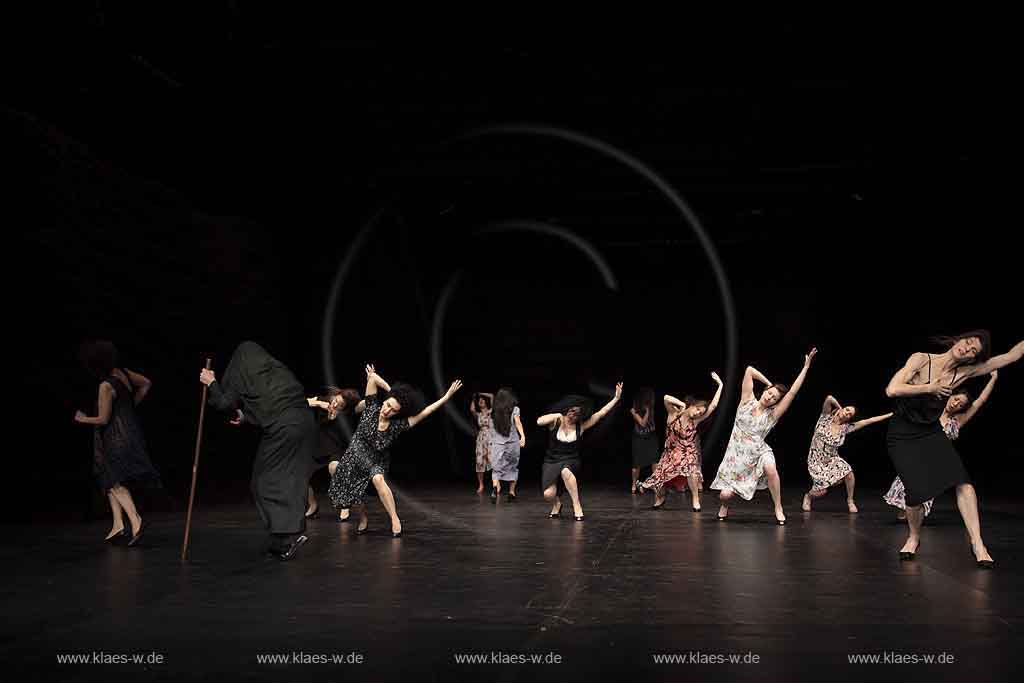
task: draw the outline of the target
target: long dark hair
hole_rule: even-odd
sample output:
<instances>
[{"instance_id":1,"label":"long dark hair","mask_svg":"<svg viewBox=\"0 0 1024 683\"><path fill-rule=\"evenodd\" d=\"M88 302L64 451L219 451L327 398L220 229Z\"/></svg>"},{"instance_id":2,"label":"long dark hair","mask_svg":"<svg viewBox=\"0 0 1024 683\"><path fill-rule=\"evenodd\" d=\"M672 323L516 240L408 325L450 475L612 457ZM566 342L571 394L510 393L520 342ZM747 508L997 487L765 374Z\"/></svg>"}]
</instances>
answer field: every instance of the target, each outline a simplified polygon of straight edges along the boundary
<instances>
[{"instance_id":1,"label":"long dark hair","mask_svg":"<svg viewBox=\"0 0 1024 683\"><path fill-rule=\"evenodd\" d=\"M652 387L644 386L638 389L633 399L633 409L637 412L642 414L646 417L649 411L653 410L654 400L655 396Z\"/></svg>"},{"instance_id":2,"label":"long dark hair","mask_svg":"<svg viewBox=\"0 0 1024 683\"><path fill-rule=\"evenodd\" d=\"M978 338L980 342L980 348L978 353L975 357L969 364L982 363L988 360L991 355L991 336L989 330L979 329L970 331L954 336L938 336L932 337L930 341L935 344L944 347L947 351L958 342L964 339Z\"/></svg>"},{"instance_id":3,"label":"long dark hair","mask_svg":"<svg viewBox=\"0 0 1024 683\"><path fill-rule=\"evenodd\" d=\"M507 436L511 434L512 428L512 414L513 410L518 403L518 399L511 389L502 387L495 396L491 415L492 419L492 427L495 432L503 436Z\"/></svg>"},{"instance_id":4,"label":"long dark hair","mask_svg":"<svg viewBox=\"0 0 1024 683\"><path fill-rule=\"evenodd\" d=\"M332 385L327 385L321 389L317 396L319 400L330 402L332 398L339 395L343 397L344 402L344 406L340 412L343 414L351 414L361 399L359 392L357 390L348 388L343 389ZM318 417L322 424L330 421L326 411L317 411Z\"/></svg>"}]
</instances>

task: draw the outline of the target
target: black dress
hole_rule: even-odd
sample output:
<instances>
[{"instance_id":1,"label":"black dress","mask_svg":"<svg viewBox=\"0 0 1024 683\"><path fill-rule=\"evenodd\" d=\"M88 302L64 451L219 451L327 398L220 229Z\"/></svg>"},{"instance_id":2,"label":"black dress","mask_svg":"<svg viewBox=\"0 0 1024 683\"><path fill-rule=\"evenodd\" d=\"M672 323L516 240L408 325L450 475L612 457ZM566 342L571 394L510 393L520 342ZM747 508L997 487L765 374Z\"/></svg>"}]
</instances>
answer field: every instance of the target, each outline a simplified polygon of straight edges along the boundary
<instances>
[{"instance_id":1,"label":"black dress","mask_svg":"<svg viewBox=\"0 0 1024 683\"><path fill-rule=\"evenodd\" d=\"M410 427L407 418L397 418L390 420L388 429L382 432L378 428L379 416L383 401L379 393L366 395L364 409L353 437L332 476L328 492L334 506L342 509L349 508L360 501L375 474L387 475L390 461L389 449L396 437Z\"/></svg>"},{"instance_id":2,"label":"black dress","mask_svg":"<svg viewBox=\"0 0 1024 683\"><path fill-rule=\"evenodd\" d=\"M135 389L129 377L126 383L113 374L105 379L115 392L107 425L96 425L94 429L94 461L93 472L100 487L105 493L119 484L139 484L160 487L160 475L149 459L143 431L135 410L134 395Z\"/></svg>"},{"instance_id":3,"label":"black dress","mask_svg":"<svg viewBox=\"0 0 1024 683\"><path fill-rule=\"evenodd\" d=\"M553 485L557 485L557 492L560 496L564 490L564 483L561 476L562 470L568 468L578 479L580 474L581 462L579 447L581 436L580 422L575 424L576 437L574 441L568 442L561 441L557 437L562 425L562 419L559 418L554 428L550 430L548 447L542 466L542 478L541 487L543 491Z\"/></svg>"},{"instance_id":4,"label":"black dress","mask_svg":"<svg viewBox=\"0 0 1024 683\"><path fill-rule=\"evenodd\" d=\"M326 466L332 461L340 460L346 448L345 438L340 423L341 415L332 420L321 417L319 418L319 448L314 458L316 469Z\"/></svg>"},{"instance_id":5,"label":"black dress","mask_svg":"<svg viewBox=\"0 0 1024 683\"><path fill-rule=\"evenodd\" d=\"M290 370L256 343L246 341L236 349L222 379L210 385L209 403L219 410L230 411L241 409L247 422L257 425L263 433L253 465L251 488L261 519L271 534L295 534L304 531L307 485L312 472L319 442L317 426L301 385Z\"/></svg>"},{"instance_id":6,"label":"black dress","mask_svg":"<svg viewBox=\"0 0 1024 683\"><path fill-rule=\"evenodd\" d=\"M894 415L889 421L887 435L887 444L890 457L906 488L906 506L918 506L953 487L971 481L952 442L945 434L939 419L945 407L945 402L940 396L920 396L900 397L895 400ZM931 358L929 354L928 381L931 382Z\"/></svg>"},{"instance_id":7,"label":"black dress","mask_svg":"<svg viewBox=\"0 0 1024 683\"><path fill-rule=\"evenodd\" d=\"M661 451L658 441L653 415L650 415L648 427L642 427L634 422L631 447L633 468L640 468L652 465L660 459Z\"/></svg>"}]
</instances>

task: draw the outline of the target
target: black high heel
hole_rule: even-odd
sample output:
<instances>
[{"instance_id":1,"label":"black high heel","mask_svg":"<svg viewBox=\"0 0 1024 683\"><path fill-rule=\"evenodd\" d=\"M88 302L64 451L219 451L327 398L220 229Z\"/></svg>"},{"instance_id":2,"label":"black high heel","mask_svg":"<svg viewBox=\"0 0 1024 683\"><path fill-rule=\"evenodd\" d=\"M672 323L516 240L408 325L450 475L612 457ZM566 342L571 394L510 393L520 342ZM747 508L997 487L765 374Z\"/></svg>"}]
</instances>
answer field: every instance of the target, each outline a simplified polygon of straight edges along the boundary
<instances>
[{"instance_id":1,"label":"black high heel","mask_svg":"<svg viewBox=\"0 0 1024 683\"><path fill-rule=\"evenodd\" d=\"M368 525L367 527L363 527L361 528L357 526L355 533L358 535L363 535L367 533L368 533Z\"/></svg>"},{"instance_id":2,"label":"black high heel","mask_svg":"<svg viewBox=\"0 0 1024 683\"><path fill-rule=\"evenodd\" d=\"M305 517L307 519L319 519L320 515L319 513L319 509L318 508L311 514L306 514Z\"/></svg>"},{"instance_id":3,"label":"black high heel","mask_svg":"<svg viewBox=\"0 0 1024 683\"><path fill-rule=\"evenodd\" d=\"M916 556L916 549L914 552L904 551L899 551L899 558L901 562L906 561L914 561ZM918 549L919 551L920 542L918 545ZM973 554L973 548L972 551Z\"/></svg>"},{"instance_id":4,"label":"black high heel","mask_svg":"<svg viewBox=\"0 0 1024 683\"><path fill-rule=\"evenodd\" d=\"M971 545L970 549L972 557L976 562L977 568L988 569L994 569L994 560L978 560L973 545Z\"/></svg>"},{"instance_id":5,"label":"black high heel","mask_svg":"<svg viewBox=\"0 0 1024 683\"><path fill-rule=\"evenodd\" d=\"M135 546L141 538L145 530L148 526L148 521L142 521L139 528L138 532L134 534L128 542L127 545L129 547Z\"/></svg>"},{"instance_id":6,"label":"black high heel","mask_svg":"<svg viewBox=\"0 0 1024 683\"><path fill-rule=\"evenodd\" d=\"M294 557L299 547L308 541L308 537L304 535L299 535L287 549L277 555L281 561L287 561Z\"/></svg>"},{"instance_id":7,"label":"black high heel","mask_svg":"<svg viewBox=\"0 0 1024 683\"><path fill-rule=\"evenodd\" d=\"M580 516L574 516L575 521L578 522L583 522L584 520L584 516L582 515L578 515Z\"/></svg>"},{"instance_id":8,"label":"black high heel","mask_svg":"<svg viewBox=\"0 0 1024 683\"><path fill-rule=\"evenodd\" d=\"M555 519L560 517L561 507L563 506L559 505L558 511L549 513L548 517L551 519Z\"/></svg>"},{"instance_id":9,"label":"black high heel","mask_svg":"<svg viewBox=\"0 0 1024 683\"><path fill-rule=\"evenodd\" d=\"M398 538L402 537L402 531L396 532L393 531L392 534L392 538Z\"/></svg>"}]
</instances>

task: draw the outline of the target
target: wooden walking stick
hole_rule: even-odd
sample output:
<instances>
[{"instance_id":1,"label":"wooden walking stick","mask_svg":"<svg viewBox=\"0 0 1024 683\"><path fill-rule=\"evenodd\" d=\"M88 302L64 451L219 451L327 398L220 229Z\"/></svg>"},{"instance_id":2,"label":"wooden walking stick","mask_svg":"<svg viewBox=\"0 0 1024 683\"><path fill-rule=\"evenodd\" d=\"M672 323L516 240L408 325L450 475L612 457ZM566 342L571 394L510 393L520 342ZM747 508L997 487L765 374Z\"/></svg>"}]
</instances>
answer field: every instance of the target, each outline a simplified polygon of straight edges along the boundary
<instances>
[{"instance_id":1,"label":"wooden walking stick","mask_svg":"<svg viewBox=\"0 0 1024 683\"><path fill-rule=\"evenodd\" d=\"M181 557L182 562L186 561L189 539L192 511L197 479L197 471L201 446L205 409L207 401L208 386L203 383L198 427L193 464L191 485ZM212 358L207 357L206 362L205 369L211 369Z\"/></svg>"}]
</instances>

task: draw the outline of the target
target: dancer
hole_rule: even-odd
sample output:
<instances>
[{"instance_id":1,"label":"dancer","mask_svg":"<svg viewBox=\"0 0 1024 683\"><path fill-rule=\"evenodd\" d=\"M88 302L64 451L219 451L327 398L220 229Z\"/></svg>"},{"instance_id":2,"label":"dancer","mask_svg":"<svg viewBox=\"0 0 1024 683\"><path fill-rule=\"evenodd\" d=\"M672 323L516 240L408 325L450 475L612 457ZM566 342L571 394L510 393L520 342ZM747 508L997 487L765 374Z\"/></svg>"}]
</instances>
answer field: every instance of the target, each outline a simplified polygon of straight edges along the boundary
<instances>
[{"instance_id":1,"label":"dancer","mask_svg":"<svg viewBox=\"0 0 1024 683\"><path fill-rule=\"evenodd\" d=\"M728 445L715 479L710 488L720 491L720 509L717 517L721 522L727 519L730 501L735 494L749 501L756 490L769 488L773 502L776 521L781 526L787 521L781 503L781 484L772 450L764 439L791 405L804 381L817 350L813 348L805 357L804 364L792 387L788 388L783 384L774 384L753 367L748 366L743 377L741 399ZM754 379L768 386L757 399L753 393Z\"/></svg>"},{"instance_id":2,"label":"dancer","mask_svg":"<svg viewBox=\"0 0 1024 683\"><path fill-rule=\"evenodd\" d=\"M246 341L237 346L220 382L212 370L202 369L199 381L209 386L209 404L219 411L235 411L234 425L244 422L260 427L262 435L253 467L251 489L261 519L270 536L267 553L282 560L289 560L308 539L304 534L307 486L318 446L317 426L302 386L289 369L255 342Z\"/></svg>"},{"instance_id":3,"label":"dancer","mask_svg":"<svg viewBox=\"0 0 1024 683\"><path fill-rule=\"evenodd\" d=\"M449 400L462 385L460 380L454 381L442 397L424 408L422 394L410 385L397 383L392 387L377 374L373 365L366 365L367 382L359 422L353 437L341 458L328 464L331 475L329 495L335 507L345 509L359 503L360 518L356 532L361 534L366 532L368 525L366 507L361 498L371 482L390 518L393 538L402 536L402 525L398 516L392 491L386 480L390 462L389 447L399 435L418 424ZM379 392L380 388L385 392L383 397Z\"/></svg>"},{"instance_id":4,"label":"dancer","mask_svg":"<svg viewBox=\"0 0 1024 683\"><path fill-rule=\"evenodd\" d=\"M328 465L331 461L339 459L346 447L345 438L337 418L341 414L352 414L362 405L360 396L356 390L327 386L317 396L307 399L311 408L317 409L317 417L319 429L319 445L311 477L318 471ZM315 519L319 517L319 505L311 481L307 488L307 508L305 514L306 519ZM344 521L348 518L347 511L344 517L339 517L337 521Z\"/></svg>"},{"instance_id":5,"label":"dancer","mask_svg":"<svg viewBox=\"0 0 1024 683\"><path fill-rule=\"evenodd\" d=\"M947 400L945 409L939 419L944 433L949 440L957 440L961 429L977 412L990 396L998 375L998 371L993 371L987 384L977 399L973 401L966 389L960 389ZM897 508L897 519L906 520L905 507L905 490L902 480L897 476L884 497L885 502ZM929 515L933 506L933 499L929 499L922 504L925 518Z\"/></svg>"},{"instance_id":6,"label":"dancer","mask_svg":"<svg viewBox=\"0 0 1024 683\"><path fill-rule=\"evenodd\" d=\"M160 486L160 475L150 460L143 431L135 409L150 391L152 383L147 377L119 366L118 352L110 341L98 340L84 343L80 350L80 358L84 368L98 381L97 416L91 417L79 410L74 415L75 422L94 426L93 449L93 472L110 505L112 516L112 528L104 540L111 543L126 537L128 546L136 546L146 527L136 507L128 485ZM130 535L124 524L124 514L129 518Z\"/></svg>"},{"instance_id":7,"label":"dancer","mask_svg":"<svg viewBox=\"0 0 1024 683\"><path fill-rule=\"evenodd\" d=\"M491 408L494 398L494 394L479 392L474 395L470 405L470 411L473 415L478 428L475 446L475 467L478 483L477 493L482 493L484 489L484 474L492 468L490 456L490 448L492 423Z\"/></svg>"},{"instance_id":8,"label":"dancer","mask_svg":"<svg viewBox=\"0 0 1024 683\"><path fill-rule=\"evenodd\" d=\"M632 484L631 491L634 495L642 492L637 485L639 481L641 469L657 462L659 455L659 450L654 411L654 392L652 388L644 386L640 388L635 395L630 412L634 422L631 443L632 460L631 479Z\"/></svg>"},{"instance_id":9,"label":"dancer","mask_svg":"<svg viewBox=\"0 0 1024 683\"><path fill-rule=\"evenodd\" d=\"M849 406L844 407L830 394L825 400L813 434L808 459L808 470L812 480L812 487L804 496L802 502L802 511L811 512L812 500L824 496L830 487L843 481L846 487L848 512L853 513L859 512L854 499L855 477L850 465L838 455L838 448L844 444L847 435L867 426L889 419L892 413L852 422L857 411L855 407Z\"/></svg>"},{"instance_id":10,"label":"dancer","mask_svg":"<svg viewBox=\"0 0 1024 683\"><path fill-rule=\"evenodd\" d=\"M503 388L498 391L493 403L491 437L489 448L490 460L492 467L492 486L491 499L494 504L501 493L501 481L508 482L509 488L506 498L506 502L515 502L520 450L525 447L526 442L516 395L508 388Z\"/></svg>"},{"instance_id":11,"label":"dancer","mask_svg":"<svg viewBox=\"0 0 1024 683\"><path fill-rule=\"evenodd\" d=\"M707 400L688 396L681 401L667 394L663 399L668 413L664 451L650 478L643 482L637 482L635 488L640 493L650 490L655 490L655 499L651 509L661 510L668 495L666 489L674 489L682 493L688 486L691 494L692 511L697 512L701 511L700 494L703 482L700 441L698 435L698 426L713 414L719 403L723 387L722 381L716 372L712 372L711 377L717 384L716 392L709 405Z\"/></svg>"},{"instance_id":12,"label":"dancer","mask_svg":"<svg viewBox=\"0 0 1024 683\"><path fill-rule=\"evenodd\" d=\"M562 489L569 491L574 510L574 517L577 522L585 521L578 488L578 476L581 465L579 441L583 433L592 427L607 415L620 399L623 385L620 381L616 386L613 398L597 412L591 415L592 404L589 398L573 395L565 397L553 407L554 412L538 417L537 426L548 427L550 436L547 451L542 468L542 489L545 500L554 501L549 518L560 517Z\"/></svg>"},{"instance_id":13,"label":"dancer","mask_svg":"<svg viewBox=\"0 0 1024 683\"><path fill-rule=\"evenodd\" d=\"M889 455L905 488L906 517L909 529L909 537L899 552L901 560L914 560L918 548L924 515L922 503L955 486L958 508L964 521L974 557L979 567L988 569L994 567L994 561L985 546L981 535L976 492L951 441L944 433L940 419L950 396L966 379L987 374L1020 360L1024 353L1024 340L1003 355L990 357L990 334L983 329L951 337L941 337L934 340L948 348L942 354L914 353L893 377L886 388L886 394L895 400L894 416L890 422L887 437Z\"/></svg>"}]
</instances>

